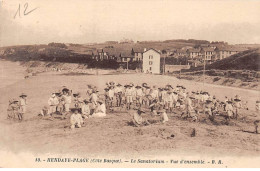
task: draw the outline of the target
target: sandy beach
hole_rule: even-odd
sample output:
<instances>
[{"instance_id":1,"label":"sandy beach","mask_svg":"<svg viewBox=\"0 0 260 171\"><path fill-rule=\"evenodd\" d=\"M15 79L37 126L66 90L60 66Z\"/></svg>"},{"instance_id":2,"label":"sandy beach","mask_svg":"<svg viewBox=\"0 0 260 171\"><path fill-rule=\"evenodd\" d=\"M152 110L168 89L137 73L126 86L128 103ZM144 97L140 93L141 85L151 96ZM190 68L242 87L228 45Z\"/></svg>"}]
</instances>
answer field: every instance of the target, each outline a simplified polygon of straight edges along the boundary
<instances>
[{"instance_id":1,"label":"sandy beach","mask_svg":"<svg viewBox=\"0 0 260 171\"><path fill-rule=\"evenodd\" d=\"M0 119L1 127L1 146L15 153L29 152L33 154L44 154L48 153L59 154L74 154L75 152L79 155L98 156L106 155L113 156L122 156L126 157L135 156L159 156L167 154L172 155L201 155L205 154L213 156L222 155L223 152L228 156L260 156L259 136L251 133L243 132L240 130L253 131L253 121L260 115L254 111L254 104L259 95L258 91L208 84L199 83L186 80L179 80L173 77L156 75L136 74L106 75L86 75L72 76L61 73L46 72L29 78L21 80L18 76L13 80L12 84L6 85L0 89L1 96L0 99L1 115ZM195 123L184 121L180 119L180 112L177 111L173 114L169 114L170 121L165 125L156 124L147 127L135 128L128 124L132 117L132 111L121 110L117 109L114 113L110 113L104 118L92 118L87 120L85 127L71 131L68 127L69 125L69 120L62 120L56 119L53 121L41 119L37 116L41 108L46 105L51 93L56 90L65 85L75 91L81 92L84 98L87 84L95 84L102 93L106 82L112 80L122 84L133 82L138 85L146 82L151 85L163 86L169 83L173 85L182 84L190 91L203 90L209 91L210 94L215 94L217 98L224 99L224 95L231 97L239 94L243 100L248 100L249 110L242 110L240 119L236 121L232 121L231 125L222 125L220 120L217 125L207 121ZM6 120L6 111L9 98L17 97L22 92L28 94L28 109L23 122L19 123ZM195 138L191 138L188 133L192 128L196 128L197 134ZM176 136L172 139L167 139L172 134ZM19 73L24 68L20 68Z\"/></svg>"},{"instance_id":2,"label":"sandy beach","mask_svg":"<svg viewBox=\"0 0 260 171\"><path fill-rule=\"evenodd\" d=\"M25 73L26 68L19 65L19 62L13 62L2 60L0 60L0 88L3 88L7 86L11 85L24 79Z\"/></svg>"}]
</instances>

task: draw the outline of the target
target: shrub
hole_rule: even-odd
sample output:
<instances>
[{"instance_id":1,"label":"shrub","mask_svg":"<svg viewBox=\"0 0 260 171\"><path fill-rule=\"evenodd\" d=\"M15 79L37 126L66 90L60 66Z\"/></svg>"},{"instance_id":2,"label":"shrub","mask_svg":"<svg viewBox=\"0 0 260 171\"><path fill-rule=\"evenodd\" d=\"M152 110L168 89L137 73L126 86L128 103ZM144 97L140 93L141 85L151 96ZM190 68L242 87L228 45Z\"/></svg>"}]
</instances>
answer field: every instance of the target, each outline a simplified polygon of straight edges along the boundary
<instances>
[{"instance_id":1,"label":"shrub","mask_svg":"<svg viewBox=\"0 0 260 171\"><path fill-rule=\"evenodd\" d=\"M213 80L213 82L219 81L221 78L219 77L215 77Z\"/></svg>"}]
</instances>

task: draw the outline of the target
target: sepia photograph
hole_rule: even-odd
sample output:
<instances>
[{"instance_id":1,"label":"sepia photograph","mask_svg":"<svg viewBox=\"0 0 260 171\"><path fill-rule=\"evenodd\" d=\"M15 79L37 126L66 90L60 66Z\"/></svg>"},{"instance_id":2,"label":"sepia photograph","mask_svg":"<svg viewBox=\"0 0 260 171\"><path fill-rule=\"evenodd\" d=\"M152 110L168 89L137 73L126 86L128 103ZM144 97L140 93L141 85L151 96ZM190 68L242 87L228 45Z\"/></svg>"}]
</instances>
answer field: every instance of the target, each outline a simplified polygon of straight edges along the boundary
<instances>
[{"instance_id":1,"label":"sepia photograph","mask_svg":"<svg viewBox=\"0 0 260 171\"><path fill-rule=\"evenodd\" d=\"M260 168L260 5L260 1L255 0L105 0L0 0L0 159L0 168Z\"/></svg>"}]
</instances>

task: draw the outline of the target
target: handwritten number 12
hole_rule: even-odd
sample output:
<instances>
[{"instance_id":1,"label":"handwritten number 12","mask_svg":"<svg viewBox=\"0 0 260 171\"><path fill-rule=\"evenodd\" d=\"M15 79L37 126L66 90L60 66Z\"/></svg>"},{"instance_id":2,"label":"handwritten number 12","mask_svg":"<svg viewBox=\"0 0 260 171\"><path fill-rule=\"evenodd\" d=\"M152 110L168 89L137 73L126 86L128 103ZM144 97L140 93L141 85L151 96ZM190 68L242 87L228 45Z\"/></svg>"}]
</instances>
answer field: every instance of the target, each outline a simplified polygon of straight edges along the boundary
<instances>
[{"instance_id":1,"label":"handwritten number 12","mask_svg":"<svg viewBox=\"0 0 260 171\"><path fill-rule=\"evenodd\" d=\"M23 15L25 16L29 14L38 8L35 8L27 12L28 4L29 3L25 3L24 6L24 11ZM21 17L20 12L21 14L21 6L19 3L19 6L14 16L14 20L16 17L18 13L19 17Z\"/></svg>"}]
</instances>

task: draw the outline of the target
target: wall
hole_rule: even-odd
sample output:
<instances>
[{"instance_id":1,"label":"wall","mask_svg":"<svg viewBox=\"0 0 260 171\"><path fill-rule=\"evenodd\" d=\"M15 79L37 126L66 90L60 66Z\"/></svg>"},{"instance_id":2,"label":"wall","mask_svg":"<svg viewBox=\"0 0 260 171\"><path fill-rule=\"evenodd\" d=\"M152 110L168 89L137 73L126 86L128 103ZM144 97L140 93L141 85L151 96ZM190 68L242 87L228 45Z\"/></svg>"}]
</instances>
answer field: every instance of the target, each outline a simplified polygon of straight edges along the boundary
<instances>
[{"instance_id":1,"label":"wall","mask_svg":"<svg viewBox=\"0 0 260 171\"><path fill-rule=\"evenodd\" d=\"M165 65L165 70L166 74L168 72L180 71L182 69L190 69L190 65Z\"/></svg>"}]
</instances>

